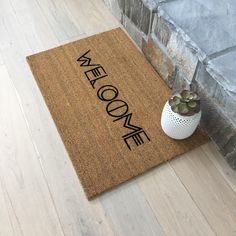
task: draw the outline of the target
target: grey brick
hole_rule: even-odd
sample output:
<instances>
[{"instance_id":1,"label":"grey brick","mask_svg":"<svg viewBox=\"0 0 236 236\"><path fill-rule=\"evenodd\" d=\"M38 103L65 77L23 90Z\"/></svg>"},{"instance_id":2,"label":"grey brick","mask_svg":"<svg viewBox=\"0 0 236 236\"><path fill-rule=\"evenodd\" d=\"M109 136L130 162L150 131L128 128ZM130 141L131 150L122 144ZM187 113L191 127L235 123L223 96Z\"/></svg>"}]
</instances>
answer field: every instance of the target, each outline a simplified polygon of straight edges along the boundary
<instances>
[{"instance_id":1,"label":"grey brick","mask_svg":"<svg viewBox=\"0 0 236 236\"><path fill-rule=\"evenodd\" d=\"M195 72L199 57L203 58L201 52L195 44L181 29L180 30L176 24L160 9L159 13L155 17L153 27L153 31L159 40L166 48L170 56L175 63L179 72L179 77L183 77L191 83Z\"/></svg>"},{"instance_id":2,"label":"grey brick","mask_svg":"<svg viewBox=\"0 0 236 236\"><path fill-rule=\"evenodd\" d=\"M236 99L235 80L230 81L227 77L227 66L223 66L224 70L222 72L219 65L216 65L222 61L222 64L224 63L223 61L227 61L227 54L219 58L209 62L205 65L201 63L197 71L195 79L200 86L205 89L205 90L211 98L224 113L225 116L229 118L227 119L236 126ZM236 68L232 68L235 61L231 60L229 63L228 67L231 67L236 73ZM214 67L213 65L217 60L217 63Z\"/></svg>"},{"instance_id":3,"label":"grey brick","mask_svg":"<svg viewBox=\"0 0 236 236\"><path fill-rule=\"evenodd\" d=\"M205 89L200 86L201 85L196 85L196 89L199 94L201 98L201 107L202 111L201 126L208 134L211 138L217 145L220 151L232 168L236 168L236 148L235 144L236 138L236 128L227 118L208 94Z\"/></svg>"},{"instance_id":4,"label":"grey brick","mask_svg":"<svg viewBox=\"0 0 236 236\"><path fill-rule=\"evenodd\" d=\"M122 13L124 12L125 4L125 0L117 0L119 6Z\"/></svg>"},{"instance_id":5,"label":"grey brick","mask_svg":"<svg viewBox=\"0 0 236 236\"><path fill-rule=\"evenodd\" d=\"M169 56L165 48L164 47L158 40L154 34L151 34L147 42L143 39L142 44L142 50L144 54L148 60L152 65L154 68L161 76L166 82L169 87L172 88L174 81L176 73L176 69L175 65Z\"/></svg>"},{"instance_id":6,"label":"grey brick","mask_svg":"<svg viewBox=\"0 0 236 236\"><path fill-rule=\"evenodd\" d=\"M142 39L144 36L143 34L133 23L125 14L123 17L123 23L122 23L126 30L129 34L131 37L135 42L140 49L142 46Z\"/></svg>"},{"instance_id":7,"label":"grey brick","mask_svg":"<svg viewBox=\"0 0 236 236\"><path fill-rule=\"evenodd\" d=\"M158 4L159 1L151 0L125 0L124 7L124 13L127 17L131 19L131 20L136 26L136 27L147 35L150 33L151 26L153 19L155 11L156 12Z\"/></svg>"}]
</instances>

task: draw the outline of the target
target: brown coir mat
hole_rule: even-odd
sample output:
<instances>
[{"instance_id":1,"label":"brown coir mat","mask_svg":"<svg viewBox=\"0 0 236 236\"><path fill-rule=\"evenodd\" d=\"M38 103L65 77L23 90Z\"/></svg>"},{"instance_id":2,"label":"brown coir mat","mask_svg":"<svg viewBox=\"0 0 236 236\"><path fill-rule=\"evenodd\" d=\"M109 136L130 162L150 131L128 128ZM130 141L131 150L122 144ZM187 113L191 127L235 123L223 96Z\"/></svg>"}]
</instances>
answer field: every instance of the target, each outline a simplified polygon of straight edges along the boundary
<instances>
[{"instance_id":1,"label":"brown coir mat","mask_svg":"<svg viewBox=\"0 0 236 236\"><path fill-rule=\"evenodd\" d=\"M83 39L43 52L30 56L27 59L39 87L42 93L83 187L88 199L129 179L142 173L151 168L192 149L206 142L207 138L199 128L192 137L182 141L176 141L169 138L161 131L160 120L162 109L170 93L169 89L122 30L119 28Z\"/></svg>"}]
</instances>

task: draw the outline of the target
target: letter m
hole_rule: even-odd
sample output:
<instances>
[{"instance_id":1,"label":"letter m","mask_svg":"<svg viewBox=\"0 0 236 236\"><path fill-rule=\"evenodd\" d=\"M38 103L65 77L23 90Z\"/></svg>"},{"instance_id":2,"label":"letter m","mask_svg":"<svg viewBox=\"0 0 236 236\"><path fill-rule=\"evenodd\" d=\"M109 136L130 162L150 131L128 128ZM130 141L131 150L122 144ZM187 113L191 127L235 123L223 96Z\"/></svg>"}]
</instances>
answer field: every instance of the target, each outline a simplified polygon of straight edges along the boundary
<instances>
[{"instance_id":1,"label":"letter m","mask_svg":"<svg viewBox=\"0 0 236 236\"><path fill-rule=\"evenodd\" d=\"M128 113L130 114L127 114L123 116L118 118L119 119L114 120L114 122L123 118L125 118L125 121L123 127L130 129L136 132L137 131L139 131L143 129L141 128L131 124L130 123L132 115L132 113Z\"/></svg>"}]
</instances>

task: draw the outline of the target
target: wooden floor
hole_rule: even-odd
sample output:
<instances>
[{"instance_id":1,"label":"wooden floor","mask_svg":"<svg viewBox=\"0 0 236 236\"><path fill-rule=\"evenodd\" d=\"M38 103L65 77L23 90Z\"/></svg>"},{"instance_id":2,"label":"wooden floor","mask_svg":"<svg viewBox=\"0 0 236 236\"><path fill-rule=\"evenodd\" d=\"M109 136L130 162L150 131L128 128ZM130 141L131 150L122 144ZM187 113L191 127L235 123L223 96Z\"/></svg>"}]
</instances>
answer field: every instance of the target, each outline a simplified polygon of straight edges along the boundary
<instances>
[{"instance_id":1,"label":"wooden floor","mask_svg":"<svg viewBox=\"0 0 236 236\"><path fill-rule=\"evenodd\" d=\"M94 236L101 235L143 236L160 235L200 235L204 236L213 235L227 236L236 235L236 172L230 169L215 147L210 143L157 168L152 171L106 193L90 202L86 200L84 193L46 106L26 63L26 56L70 41L119 26L118 23L106 8L101 0L0 0L0 236L18 235L31 236L90 235Z\"/></svg>"}]
</instances>

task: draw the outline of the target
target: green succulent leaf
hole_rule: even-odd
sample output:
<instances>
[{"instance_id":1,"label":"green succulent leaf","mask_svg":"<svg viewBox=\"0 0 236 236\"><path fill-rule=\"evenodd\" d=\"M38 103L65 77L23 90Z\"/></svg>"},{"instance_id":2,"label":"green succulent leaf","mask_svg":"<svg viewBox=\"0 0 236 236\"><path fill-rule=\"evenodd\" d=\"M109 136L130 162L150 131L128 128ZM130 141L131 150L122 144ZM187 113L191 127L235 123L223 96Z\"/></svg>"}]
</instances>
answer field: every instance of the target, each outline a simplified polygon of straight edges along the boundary
<instances>
[{"instance_id":1,"label":"green succulent leaf","mask_svg":"<svg viewBox=\"0 0 236 236\"><path fill-rule=\"evenodd\" d=\"M177 105L180 103L181 99L180 97L175 96L169 100L169 102L170 106Z\"/></svg>"},{"instance_id":2,"label":"green succulent leaf","mask_svg":"<svg viewBox=\"0 0 236 236\"><path fill-rule=\"evenodd\" d=\"M177 105L181 102L181 98L180 98L176 96L174 98L173 96L173 101L175 105Z\"/></svg>"},{"instance_id":3,"label":"green succulent leaf","mask_svg":"<svg viewBox=\"0 0 236 236\"><path fill-rule=\"evenodd\" d=\"M180 103L178 106L179 113L182 114L187 114L189 111L189 109L186 103Z\"/></svg>"},{"instance_id":4,"label":"green succulent leaf","mask_svg":"<svg viewBox=\"0 0 236 236\"><path fill-rule=\"evenodd\" d=\"M195 97L194 96L192 92L189 96L189 100L191 100Z\"/></svg>"},{"instance_id":5,"label":"green succulent leaf","mask_svg":"<svg viewBox=\"0 0 236 236\"><path fill-rule=\"evenodd\" d=\"M190 101L189 103L188 101L188 105L190 108L194 108L197 107L197 102L195 101Z\"/></svg>"},{"instance_id":6,"label":"green succulent leaf","mask_svg":"<svg viewBox=\"0 0 236 236\"><path fill-rule=\"evenodd\" d=\"M169 104L171 107L172 111L181 115L186 116L191 116L199 112L200 110L200 98L197 93L194 92L189 90L184 90L180 93L175 93L169 100Z\"/></svg>"},{"instance_id":7,"label":"green succulent leaf","mask_svg":"<svg viewBox=\"0 0 236 236\"><path fill-rule=\"evenodd\" d=\"M171 106L171 108L173 112L178 113L179 112L178 107L178 105L175 105Z\"/></svg>"}]
</instances>

